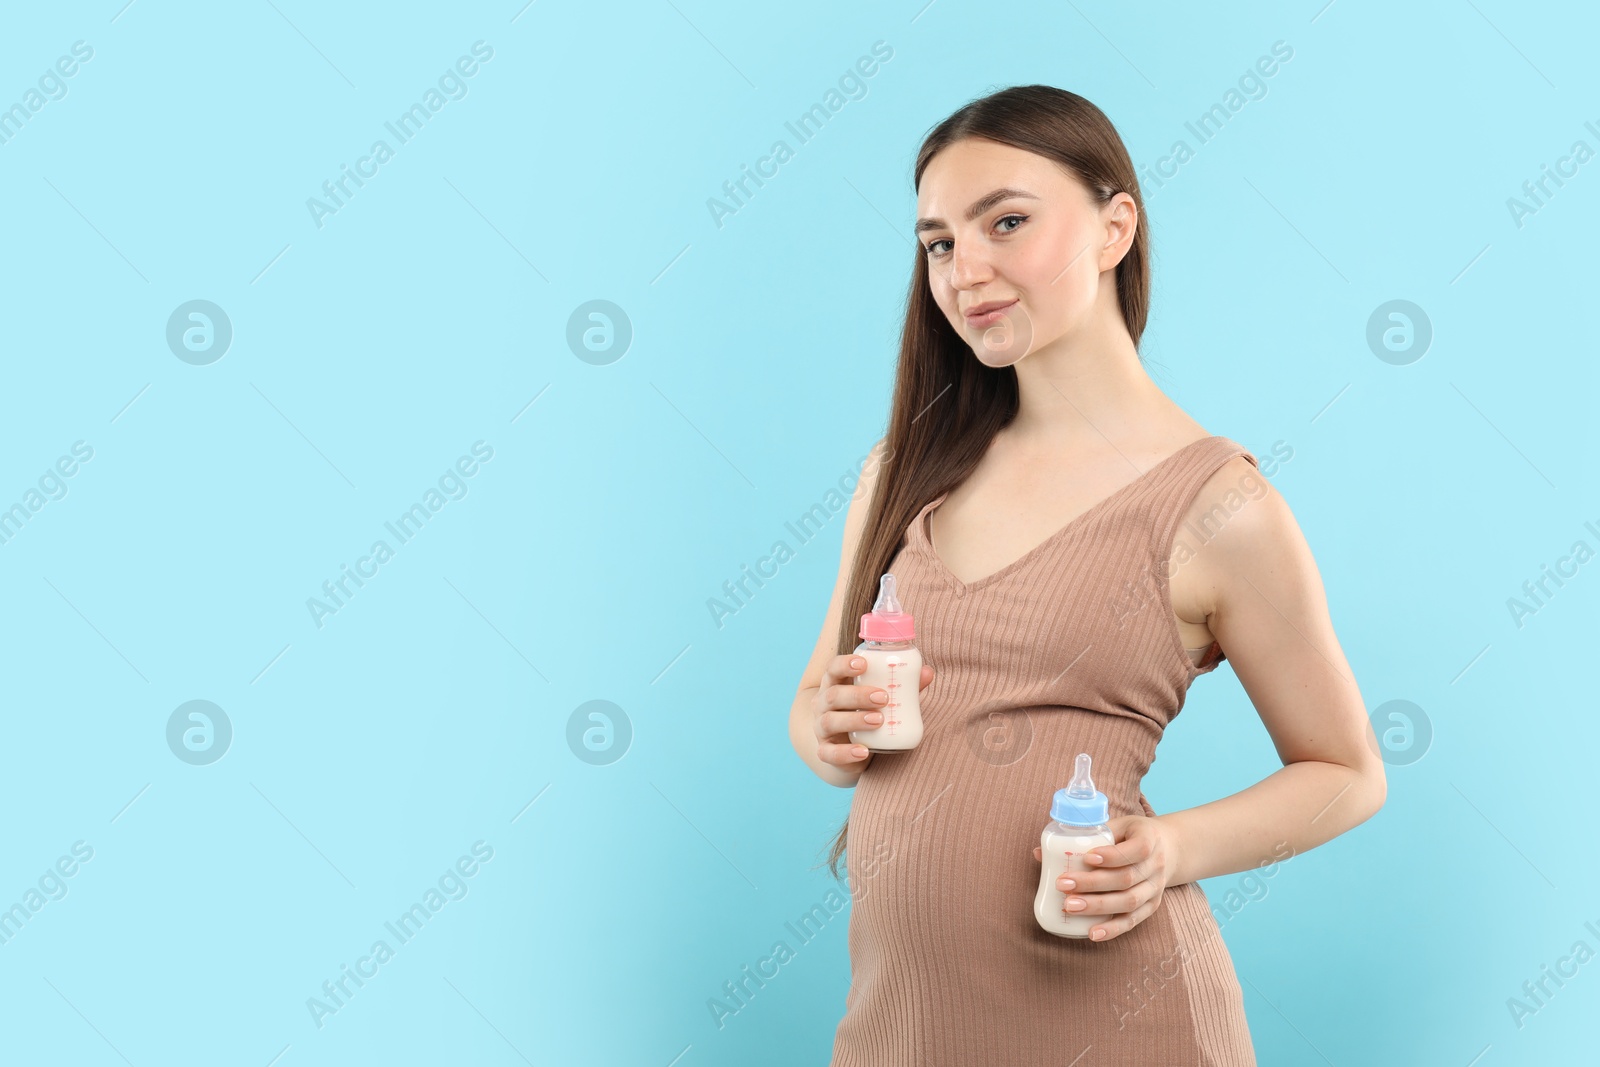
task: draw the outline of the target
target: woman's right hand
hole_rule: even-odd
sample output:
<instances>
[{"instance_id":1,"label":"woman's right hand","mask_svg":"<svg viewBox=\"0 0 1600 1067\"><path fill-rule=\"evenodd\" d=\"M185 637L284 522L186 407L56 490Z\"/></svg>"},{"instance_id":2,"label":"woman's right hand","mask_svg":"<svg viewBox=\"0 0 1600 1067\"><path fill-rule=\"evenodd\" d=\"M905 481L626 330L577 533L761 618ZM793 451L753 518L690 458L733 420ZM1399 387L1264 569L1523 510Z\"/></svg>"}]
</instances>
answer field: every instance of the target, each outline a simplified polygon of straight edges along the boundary
<instances>
[{"instance_id":1,"label":"woman's right hand","mask_svg":"<svg viewBox=\"0 0 1600 1067\"><path fill-rule=\"evenodd\" d=\"M876 728L883 723L882 707L887 702L887 691L879 687L855 684L854 679L866 671L866 660L858 654L837 655L830 661L817 690L814 702L814 726L818 741L817 755L821 761L860 774L872 756L867 747L850 742L849 732ZM929 685L933 677L933 668L924 662L921 672L919 693Z\"/></svg>"}]
</instances>

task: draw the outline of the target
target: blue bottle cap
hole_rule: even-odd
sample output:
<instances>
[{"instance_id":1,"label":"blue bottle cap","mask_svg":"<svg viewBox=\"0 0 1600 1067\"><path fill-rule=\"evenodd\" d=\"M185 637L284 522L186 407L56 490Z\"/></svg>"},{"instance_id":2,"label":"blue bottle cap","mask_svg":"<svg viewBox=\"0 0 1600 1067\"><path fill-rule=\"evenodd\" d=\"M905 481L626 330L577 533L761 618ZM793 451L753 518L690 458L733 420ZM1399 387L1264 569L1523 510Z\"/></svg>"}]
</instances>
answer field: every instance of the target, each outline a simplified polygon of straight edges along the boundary
<instances>
[{"instance_id":1,"label":"blue bottle cap","mask_svg":"<svg viewBox=\"0 0 1600 1067\"><path fill-rule=\"evenodd\" d=\"M1055 792L1051 808L1051 815L1053 819L1064 824L1078 826L1096 826L1107 822L1109 811L1108 799L1105 794L1096 790L1090 774L1091 758L1088 753L1080 753L1076 758L1074 775L1067 788L1059 789Z\"/></svg>"}]
</instances>

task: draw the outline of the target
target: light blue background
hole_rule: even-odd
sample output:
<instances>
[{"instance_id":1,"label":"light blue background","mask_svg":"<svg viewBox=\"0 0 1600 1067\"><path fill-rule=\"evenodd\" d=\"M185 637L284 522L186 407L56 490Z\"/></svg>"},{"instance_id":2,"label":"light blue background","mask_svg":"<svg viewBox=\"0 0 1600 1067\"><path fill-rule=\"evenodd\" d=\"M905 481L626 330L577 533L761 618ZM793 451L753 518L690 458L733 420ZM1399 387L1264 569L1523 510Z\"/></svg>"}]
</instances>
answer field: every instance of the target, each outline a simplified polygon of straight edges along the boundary
<instances>
[{"instance_id":1,"label":"light blue background","mask_svg":"<svg viewBox=\"0 0 1600 1067\"><path fill-rule=\"evenodd\" d=\"M788 745L785 719L837 571L842 513L720 628L707 603L859 462L883 430L911 253L911 164L923 133L966 100L1004 85L1046 82L1082 93L1108 112L1142 170L1281 39L1294 58L1163 189L1146 184L1156 283L1145 353L1155 380L1203 424L1266 457L1281 440L1294 454L1274 475L1316 553L1336 626L1369 708L1400 698L1422 707L1434 734L1423 759L1390 767L1387 808L1354 832L1291 862L1225 926L1261 1064L1539 1065L1591 1056L1600 962L1591 962L1519 1029L1505 1003L1598 925L1592 664L1600 563L1591 563L1519 629L1505 603L1600 522L1593 458L1595 249L1600 161L1591 162L1519 229L1506 202L1599 123L1590 10L1504 2L1186 6L999 4L472 3L420 9L266 1L109 3L13 6L0 39L0 107L16 101L80 39L94 56L1 147L6 388L0 506L10 506L80 439L94 455L0 550L6 681L0 908L19 900L77 840L94 854L0 949L0 1061L88 1064L585 1063L689 1066L826 1063L848 982L845 913L801 946L784 929L835 885L817 863L850 798L810 775ZM1160 812L1245 789L1279 763L1229 667L1197 683L1145 787ZM480 39L494 57L320 229L305 206ZM494 457L320 629L305 606L479 440ZM480 840L494 858L319 1029L306 1004ZM1391 298L1423 307L1435 337L1420 361L1395 367L1366 347L1367 317ZM221 305L235 334L223 359L195 367L166 347L168 316L194 298ZM168 716L196 698L224 708L235 734L223 759L193 767L167 748ZM621 360L593 366L567 346L568 317L595 298L618 304L635 333ZM568 717L597 698L620 706L634 734L623 759L594 767L568 747ZM880 39L894 55L807 145L784 130ZM797 154L719 229L705 202L782 137ZM720 1029L706 1003L783 938L796 956ZM1241 880L1203 883L1214 902Z\"/></svg>"}]
</instances>

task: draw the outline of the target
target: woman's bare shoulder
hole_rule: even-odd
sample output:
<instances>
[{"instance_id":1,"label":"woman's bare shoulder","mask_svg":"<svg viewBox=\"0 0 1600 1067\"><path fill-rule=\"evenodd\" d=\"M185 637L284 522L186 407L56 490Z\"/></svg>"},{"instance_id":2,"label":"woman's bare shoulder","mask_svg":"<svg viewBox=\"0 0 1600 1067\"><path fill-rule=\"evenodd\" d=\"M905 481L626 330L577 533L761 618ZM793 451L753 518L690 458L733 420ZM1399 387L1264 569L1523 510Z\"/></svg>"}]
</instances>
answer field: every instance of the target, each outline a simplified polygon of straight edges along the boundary
<instances>
[{"instance_id":1,"label":"woman's bare shoulder","mask_svg":"<svg viewBox=\"0 0 1600 1067\"><path fill-rule=\"evenodd\" d=\"M1261 470L1244 455L1235 455L1219 466L1198 490L1179 524L1179 529L1194 532L1188 549L1197 593L1205 600L1207 609L1212 609L1227 587L1240 584L1253 575L1275 571L1293 581L1317 583L1316 569L1309 546L1288 502Z\"/></svg>"}]
</instances>

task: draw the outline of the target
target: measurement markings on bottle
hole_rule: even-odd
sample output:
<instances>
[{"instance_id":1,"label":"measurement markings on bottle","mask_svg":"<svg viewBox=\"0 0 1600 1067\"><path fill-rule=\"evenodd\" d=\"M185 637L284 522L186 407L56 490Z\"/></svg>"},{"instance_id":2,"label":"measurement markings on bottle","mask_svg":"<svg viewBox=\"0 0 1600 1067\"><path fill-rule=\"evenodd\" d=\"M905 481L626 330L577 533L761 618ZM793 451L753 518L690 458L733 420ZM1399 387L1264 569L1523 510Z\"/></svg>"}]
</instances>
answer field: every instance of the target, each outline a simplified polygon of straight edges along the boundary
<instances>
[{"instance_id":1,"label":"measurement markings on bottle","mask_svg":"<svg viewBox=\"0 0 1600 1067\"><path fill-rule=\"evenodd\" d=\"M900 706L896 691L900 688L900 684L897 680L897 670L903 664L898 660L891 658L887 664L889 678L886 685L887 697L885 708L885 721L884 725L890 728L891 732L900 725L902 720L896 716Z\"/></svg>"}]
</instances>

